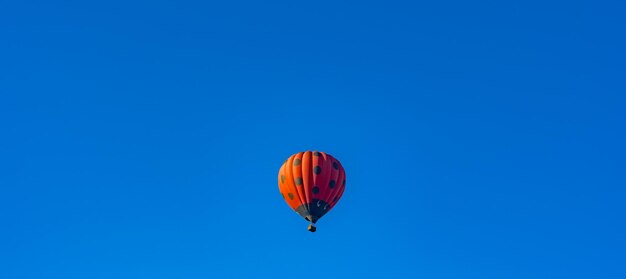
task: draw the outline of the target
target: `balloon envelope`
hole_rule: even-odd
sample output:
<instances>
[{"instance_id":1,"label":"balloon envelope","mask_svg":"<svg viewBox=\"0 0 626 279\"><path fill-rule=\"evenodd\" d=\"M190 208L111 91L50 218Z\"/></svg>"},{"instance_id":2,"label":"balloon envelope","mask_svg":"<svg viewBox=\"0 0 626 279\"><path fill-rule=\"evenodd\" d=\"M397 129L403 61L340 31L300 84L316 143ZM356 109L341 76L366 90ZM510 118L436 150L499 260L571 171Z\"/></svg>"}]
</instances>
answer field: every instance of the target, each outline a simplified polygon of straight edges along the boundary
<instances>
[{"instance_id":1,"label":"balloon envelope","mask_svg":"<svg viewBox=\"0 0 626 279\"><path fill-rule=\"evenodd\" d=\"M295 153L287 159L281 167L279 171L278 178L279 190L289 206L300 215L312 223L315 223L335 206L343 194L346 182L346 177L345 172L340 162L332 156L324 152L310 151Z\"/></svg>"}]
</instances>

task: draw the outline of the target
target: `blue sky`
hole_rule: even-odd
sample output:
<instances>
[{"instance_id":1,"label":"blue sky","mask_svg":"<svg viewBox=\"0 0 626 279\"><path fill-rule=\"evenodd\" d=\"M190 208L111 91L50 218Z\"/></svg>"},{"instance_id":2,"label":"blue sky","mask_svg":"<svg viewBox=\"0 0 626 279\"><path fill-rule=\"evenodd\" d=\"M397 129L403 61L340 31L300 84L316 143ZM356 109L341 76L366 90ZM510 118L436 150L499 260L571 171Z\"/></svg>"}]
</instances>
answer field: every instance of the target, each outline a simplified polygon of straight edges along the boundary
<instances>
[{"instance_id":1,"label":"blue sky","mask_svg":"<svg viewBox=\"0 0 626 279\"><path fill-rule=\"evenodd\" d=\"M624 1L438 1L431 3L384 1L261 2L257 1L40 1L2 1L0 9L0 278L151 278L626 278L625 168L626 46ZM279 194L276 176L281 163L290 155L303 150L322 150L340 159L349 177L345 194L338 206L321 220L315 235L306 231L307 222L290 210Z\"/></svg>"}]
</instances>

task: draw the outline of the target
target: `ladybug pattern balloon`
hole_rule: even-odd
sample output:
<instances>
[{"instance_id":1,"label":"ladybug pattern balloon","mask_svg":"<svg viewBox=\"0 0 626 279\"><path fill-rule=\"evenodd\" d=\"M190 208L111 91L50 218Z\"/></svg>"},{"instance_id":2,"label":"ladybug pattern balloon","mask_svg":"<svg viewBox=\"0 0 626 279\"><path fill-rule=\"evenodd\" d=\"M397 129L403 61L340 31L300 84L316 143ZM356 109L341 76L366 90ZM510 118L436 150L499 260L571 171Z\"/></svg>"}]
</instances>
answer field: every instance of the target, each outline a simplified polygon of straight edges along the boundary
<instances>
[{"instance_id":1,"label":"ladybug pattern balloon","mask_svg":"<svg viewBox=\"0 0 626 279\"><path fill-rule=\"evenodd\" d=\"M315 231L315 223L335 206L345 191L346 177L345 172L340 162L332 156L324 152L312 151L307 151L294 154L287 159L281 167L279 171L278 178L279 190L288 205L301 216L311 223L309 227L309 231Z\"/></svg>"}]
</instances>

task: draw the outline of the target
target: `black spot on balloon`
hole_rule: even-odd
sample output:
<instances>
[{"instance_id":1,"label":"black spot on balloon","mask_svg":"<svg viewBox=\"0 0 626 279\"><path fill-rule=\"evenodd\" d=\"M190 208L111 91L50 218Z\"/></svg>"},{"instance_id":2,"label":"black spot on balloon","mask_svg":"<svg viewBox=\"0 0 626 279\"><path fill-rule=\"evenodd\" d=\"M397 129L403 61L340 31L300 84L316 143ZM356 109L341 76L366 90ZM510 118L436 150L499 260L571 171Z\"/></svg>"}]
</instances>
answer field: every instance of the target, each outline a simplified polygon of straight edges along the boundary
<instances>
[{"instance_id":1,"label":"black spot on balloon","mask_svg":"<svg viewBox=\"0 0 626 279\"><path fill-rule=\"evenodd\" d=\"M293 161L293 165L295 166L299 166L301 164L301 160L300 159L296 159Z\"/></svg>"},{"instance_id":2,"label":"black spot on balloon","mask_svg":"<svg viewBox=\"0 0 626 279\"><path fill-rule=\"evenodd\" d=\"M322 170L323 169L319 166L315 166L314 169L314 173L316 174L320 174Z\"/></svg>"},{"instance_id":3,"label":"black spot on balloon","mask_svg":"<svg viewBox=\"0 0 626 279\"><path fill-rule=\"evenodd\" d=\"M343 186L347 185L346 184L346 179L344 179L343 182Z\"/></svg>"},{"instance_id":4,"label":"black spot on balloon","mask_svg":"<svg viewBox=\"0 0 626 279\"><path fill-rule=\"evenodd\" d=\"M292 193L288 193L289 198L292 200L294 199L294 195Z\"/></svg>"},{"instance_id":5,"label":"black spot on balloon","mask_svg":"<svg viewBox=\"0 0 626 279\"><path fill-rule=\"evenodd\" d=\"M320 156L320 152L317 152L317 151L312 154L315 156Z\"/></svg>"},{"instance_id":6,"label":"black spot on balloon","mask_svg":"<svg viewBox=\"0 0 626 279\"><path fill-rule=\"evenodd\" d=\"M302 178L300 177L296 177L295 180L295 182L297 186L301 186L303 182Z\"/></svg>"},{"instance_id":7,"label":"black spot on balloon","mask_svg":"<svg viewBox=\"0 0 626 279\"><path fill-rule=\"evenodd\" d=\"M339 167L338 163L337 162L333 162L333 168L337 170Z\"/></svg>"},{"instance_id":8,"label":"black spot on balloon","mask_svg":"<svg viewBox=\"0 0 626 279\"><path fill-rule=\"evenodd\" d=\"M335 187L336 186L336 182L335 180L331 180L329 183L329 186L331 189Z\"/></svg>"},{"instance_id":9,"label":"black spot on balloon","mask_svg":"<svg viewBox=\"0 0 626 279\"><path fill-rule=\"evenodd\" d=\"M336 196L333 198L333 202L337 202L338 198L338 196Z\"/></svg>"},{"instance_id":10,"label":"black spot on balloon","mask_svg":"<svg viewBox=\"0 0 626 279\"><path fill-rule=\"evenodd\" d=\"M283 175L281 175L281 183L284 183L285 179L285 176Z\"/></svg>"},{"instance_id":11,"label":"black spot on balloon","mask_svg":"<svg viewBox=\"0 0 626 279\"><path fill-rule=\"evenodd\" d=\"M316 186L315 185L312 189L313 194L318 194L320 190L319 187Z\"/></svg>"}]
</instances>

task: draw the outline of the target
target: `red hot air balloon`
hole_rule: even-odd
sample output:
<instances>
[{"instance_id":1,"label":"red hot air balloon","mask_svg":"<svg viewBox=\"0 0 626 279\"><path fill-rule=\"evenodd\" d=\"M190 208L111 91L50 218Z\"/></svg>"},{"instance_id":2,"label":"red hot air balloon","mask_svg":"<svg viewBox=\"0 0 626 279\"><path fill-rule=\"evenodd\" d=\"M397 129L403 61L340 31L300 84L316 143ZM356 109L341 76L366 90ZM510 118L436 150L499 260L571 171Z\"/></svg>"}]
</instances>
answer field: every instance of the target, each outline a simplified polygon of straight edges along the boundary
<instances>
[{"instance_id":1,"label":"red hot air balloon","mask_svg":"<svg viewBox=\"0 0 626 279\"><path fill-rule=\"evenodd\" d=\"M287 159L279 170L278 179L279 188L280 192L290 207L300 215L310 222L309 231L315 232L316 228L314 224L337 204L344 191L346 182L346 177L345 172L340 162L332 156L323 152L309 151L294 154Z\"/></svg>"}]
</instances>

